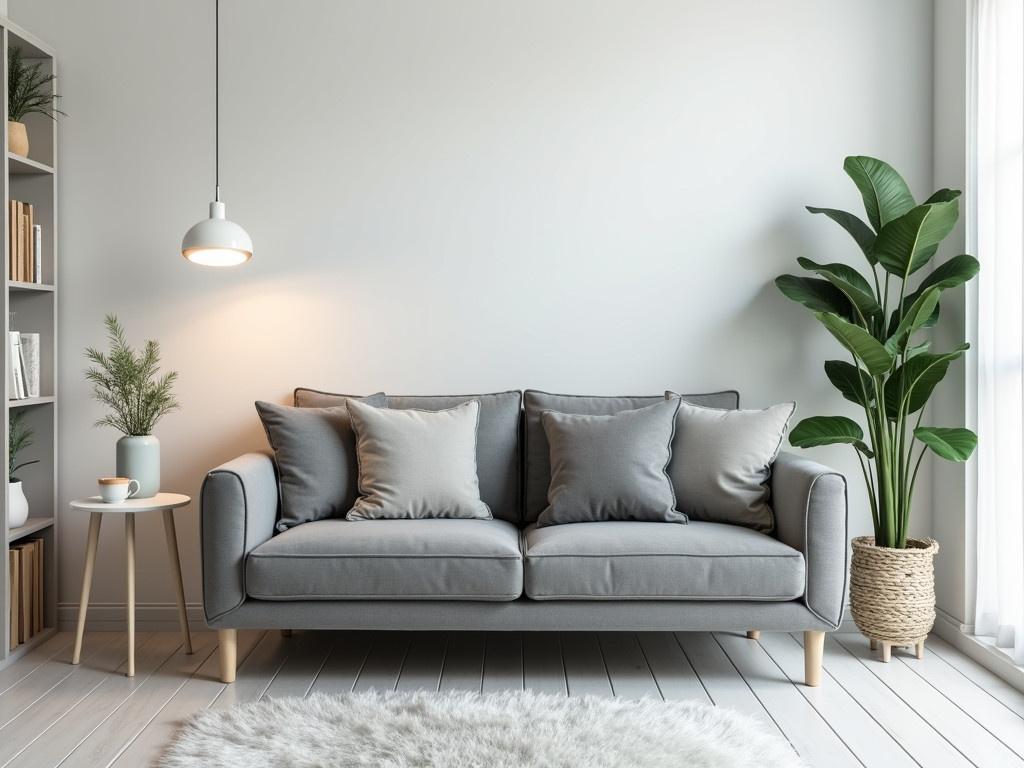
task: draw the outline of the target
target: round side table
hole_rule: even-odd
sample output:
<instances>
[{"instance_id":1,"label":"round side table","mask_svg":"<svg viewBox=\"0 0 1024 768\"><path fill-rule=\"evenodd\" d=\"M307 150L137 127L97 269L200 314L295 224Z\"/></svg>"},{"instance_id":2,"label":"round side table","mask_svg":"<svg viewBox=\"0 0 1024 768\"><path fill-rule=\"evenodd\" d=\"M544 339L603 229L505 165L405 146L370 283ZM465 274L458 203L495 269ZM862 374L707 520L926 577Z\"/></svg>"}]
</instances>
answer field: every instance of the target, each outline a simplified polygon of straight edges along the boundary
<instances>
[{"instance_id":1,"label":"round side table","mask_svg":"<svg viewBox=\"0 0 1024 768\"><path fill-rule=\"evenodd\" d=\"M162 512L167 548L177 591L178 614L187 652L193 652L188 624L173 514L173 510L191 504L191 498L187 495L172 493L160 493L152 497L128 499L120 503L106 503L98 496L75 500L70 503L72 509L90 512L90 520L76 637L72 664L79 664L101 522L104 515L123 515L125 522L128 637L129 652L127 677L135 677L135 518L136 513Z\"/></svg>"}]
</instances>

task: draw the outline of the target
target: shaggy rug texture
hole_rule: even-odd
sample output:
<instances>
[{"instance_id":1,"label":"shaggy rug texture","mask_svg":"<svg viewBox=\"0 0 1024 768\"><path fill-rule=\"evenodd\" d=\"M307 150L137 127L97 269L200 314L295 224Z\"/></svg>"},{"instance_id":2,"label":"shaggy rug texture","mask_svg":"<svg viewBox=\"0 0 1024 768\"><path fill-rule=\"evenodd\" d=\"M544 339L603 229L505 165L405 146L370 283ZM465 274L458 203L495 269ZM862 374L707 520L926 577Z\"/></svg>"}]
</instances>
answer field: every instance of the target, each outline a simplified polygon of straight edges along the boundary
<instances>
[{"instance_id":1,"label":"shaggy rug texture","mask_svg":"<svg viewBox=\"0 0 1024 768\"><path fill-rule=\"evenodd\" d=\"M788 743L745 714L700 703L565 697L529 692L511 692L483 695L471 693L366 693L273 699L224 711L205 711L190 721L162 759L164 768L266 767L333 768L364 766L395 768L441 767L446 768L655 768L726 768L804 766Z\"/></svg>"}]
</instances>

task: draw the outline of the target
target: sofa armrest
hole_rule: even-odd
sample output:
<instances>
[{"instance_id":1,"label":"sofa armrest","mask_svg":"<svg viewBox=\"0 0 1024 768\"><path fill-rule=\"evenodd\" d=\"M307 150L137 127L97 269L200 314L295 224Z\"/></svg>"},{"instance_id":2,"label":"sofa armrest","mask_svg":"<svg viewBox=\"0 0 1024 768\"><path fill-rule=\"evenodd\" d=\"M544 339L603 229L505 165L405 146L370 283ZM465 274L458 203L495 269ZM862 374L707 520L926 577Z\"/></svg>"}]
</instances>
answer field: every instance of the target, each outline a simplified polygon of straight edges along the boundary
<instances>
[{"instance_id":1,"label":"sofa armrest","mask_svg":"<svg viewBox=\"0 0 1024 768\"><path fill-rule=\"evenodd\" d=\"M847 585L848 561L848 507L846 478L840 473L806 458L781 452L773 466L772 477L772 497L776 523L776 536L782 542L802 552L805 557L805 584L804 601L810 611L833 627L838 627L841 620Z\"/></svg>"},{"instance_id":2,"label":"sofa armrest","mask_svg":"<svg viewBox=\"0 0 1024 768\"><path fill-rule=\"evenodd\" d=\"M246 595L244 579L245 558L251 550L272 537L278 513L278 488L273 460L263 453L249 453L232 460L210 471L204 480L201 493L201 543L203 578L204 609L208 622L216 619L241 605Z\"/></svg>"}]
</instances>

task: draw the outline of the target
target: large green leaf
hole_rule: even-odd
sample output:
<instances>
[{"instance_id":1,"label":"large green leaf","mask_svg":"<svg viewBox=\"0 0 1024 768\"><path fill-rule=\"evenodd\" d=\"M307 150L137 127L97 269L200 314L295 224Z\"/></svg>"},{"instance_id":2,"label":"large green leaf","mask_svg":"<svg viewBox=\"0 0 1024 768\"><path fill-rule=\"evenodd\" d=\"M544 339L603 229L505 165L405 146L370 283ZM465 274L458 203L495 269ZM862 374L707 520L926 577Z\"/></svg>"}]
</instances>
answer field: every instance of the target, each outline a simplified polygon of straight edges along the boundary
<instances>
[{"instance_id":1,"label":"large green leaf","mask_svg":"<svg viewBox=\"0 0 1024 768\"><path fill-rule=\"evenodd\" d=\"M958 286L970 280L978 273L980 266L977 260L972 256L964 254L953 257L937 267L924 278L916 290L904 298L903 306L904 310L916 301L923 292L933 286L944 290ZM935 325L938 319L938 306L924 326L929 327Z\"/></svg>"},{"instance_id":2,"label":"large green leaf","mask_svg":"<svg viewBox=\"0 0 1024 768\"><path fill-rule=\"evenodd\" d=\"M825 278L843 293L851 303L857 307L863 317L868 318L881 317L883 311L876 298L871 286L863 276L854 268L842 263L819 264L809 259L801 257L797 259L800 266Z\"/></svg>"},{"instance_id":3,"label":"large green leaf","mask_svg":"<svg viewBox=\"0 0 1024 768\"><path fill-rule=\"evenodd\" d=\"M850 156L845 159L844 170L857 186L862 196L868 218L877 233L889 222L902 216L915 206L914 200L904 180L893 168L883 161L865 156Z\"/></svg>"},{"instance_id":4,"label":"large green leaf","mask_svg":"<svg viewBox=\"0 0 1024 768\"><path fill-rule=\"evenodd\" d=\"M934 452L942 458L956 462L964 462L970 458L977 446L977 436L972 431L964 428L930 427L918 427L914 432L915 437L930 448Z\"/></svg>"},{"instance_id":5,"label":"large green leaf","mask_svg":"<svg viewBox=\"0 0 1024 768\"><path fill-rule=\"evenodd\" d=\"M955 225L959 215L957 200L947 202L923 204L884 225L874 243L873 252L878 261L886 271L904 280L926 264L934 255L941 240L946 237Z\"/></svg>"},{"instance_id":6,"label":"large green leaf","mask_svg":"<svg viewBox=\"0 0 1024 768\"><path fill-rule=\"evenodd\" d=\"M833 335L842 344L860 360L869 374L873 376L879 376L887 372L893 364L893 355L867 331L859 326L851 323L834 314L819 311L815 316Z\"/></svg>"},{"instance_id":7,"label":"large green leaf","mask_svg":"<svg viewBox=\"0 0 1024 768\"><path fill-rule=\"evenodd\" d=\"M894 356L904 351L911 336L926 325L937 306L941 289L933 286L925 291L906 311L892 334L885 342L885 348Z\"/></svg>"},{"instance_id":8,"label":"large green leaf","mask_svg":"<svg viewBox=\"0 0 1024 768\"><path fill-rule=\"evenodd\" d=\"M961 195L961 191L947 188L943 188L932 194L925 202L925 204L940 202L949 202L958 199Z\"/></svg>"},{"instance_id":9,"label":"large green leaf","mask_svg":"<svg viewBox=\"0 0 1024 768\"><path fill-rule=\"evenodd\" d=\"M794 447L805 448L836 444L850 444L870 458L874 455L863 440L863 430L854 420L842 416L817 416L804 419L790 432L789 441Z\"/></svg>"},{"instance_id":10,"label":"large green leaf","mask_svg":"<svg viewBox=\"0 0 1024 768\"><path fill-rule=\"evenodd\" d=\"M935 388L944 378L951 362L959 358L970 346L964 343L952 352L941 354L919 354L909 359L895 371L885 384L885 407L887 415L890 419L896 419L902 399L907 395L907 413L914 413L924 407Z\"/></svg>"},{"instance_id":11,"label":"large green leaf","mask_svg":"<svg viewBox=\"0 0 1024 768\"><path fill-rule=\"evenodd\" d=\"M816 312L831 312L843 317L853 319L853 308L849 301L841 291L826 280L788 275L783 275L776 278L775 283L784 295Z\"/></svg>"},{"instance_id":12,"label":"large green leaf","mask_svg":"<svg viewBox=\"0 0 1024 768\"><path fill-rule=\"evenodd\" d=\"M911 359L918 355L926 353L930 349L931 343L930 341L925 341L917 345L913 346L907 348L905 354L906 359Z\"/></svg>"},{"instance_id":13,"label":"large green leaf","mask_svg":"<svg viewBox=\"0 0 1024 768\"><path fill-rule=\"evenodd\" d=\"M816 273L824 277L831 275L840 279L863 293L873 294L872 286L864 276L855 268L843 263L837 263L821 264L804 257L798 257L797 261L803 268Z\"/></svg>"},{"instance_id":14,"label":"large green leaf","mask_svg":"<svg viewBox=\"0 0 1024 768\"><path fill-rule=\"evenodd\" d=\"M877 263L871 251L876 235L874 231L859 217L851 213L842 210L810 206L806 206L807 210L813 214L823 214L841 226L852 236L872 265Z\"/></svg>"},{"instance_id":15,"label":"large green leaf","mask_svg":"<svg viewBox=\"0 0 1024 768\"><path fill-rule=\"evenodd\" d=\"M846 361L831 360L825 362L824 367L828 379L840 392L845 398L866 408L872 407L874 401L872 380L862 369Z\"/></svg>"}]
</instances>

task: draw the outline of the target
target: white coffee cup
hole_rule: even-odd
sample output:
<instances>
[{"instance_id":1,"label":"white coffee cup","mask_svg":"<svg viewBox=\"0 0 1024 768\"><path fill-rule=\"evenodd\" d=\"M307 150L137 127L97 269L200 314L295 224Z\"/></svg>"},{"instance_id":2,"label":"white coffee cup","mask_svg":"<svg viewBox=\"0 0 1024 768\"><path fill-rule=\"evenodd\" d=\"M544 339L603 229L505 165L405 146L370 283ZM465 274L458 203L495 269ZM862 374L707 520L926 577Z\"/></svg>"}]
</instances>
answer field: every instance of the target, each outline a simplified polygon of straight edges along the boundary
<instances>
[{"instance_id":1,"label":"white coffee cup","mask_svg":"<svg viewBox=\"0 0 1024 768\"><path fill-rule=\"evenodd\" d=\"M140 485L137 480L120 477L98 478L98 483L101 497L104 503L121 503L138 493L140 489ZM134 490L131 488L134 483Z\"/></svg>"}]
</instances>

